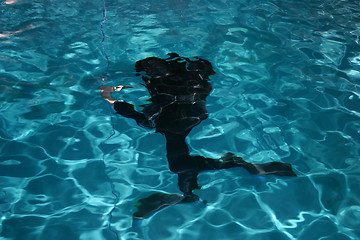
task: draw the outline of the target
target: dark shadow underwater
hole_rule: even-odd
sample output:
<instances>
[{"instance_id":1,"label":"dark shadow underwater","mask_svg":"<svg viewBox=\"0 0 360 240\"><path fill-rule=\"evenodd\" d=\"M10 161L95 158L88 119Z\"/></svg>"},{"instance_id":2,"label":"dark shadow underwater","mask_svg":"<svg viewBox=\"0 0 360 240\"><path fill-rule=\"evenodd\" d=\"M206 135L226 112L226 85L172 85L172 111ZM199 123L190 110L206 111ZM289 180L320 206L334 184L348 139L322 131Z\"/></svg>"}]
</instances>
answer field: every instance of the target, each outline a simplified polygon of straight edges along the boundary
<instances>
[{"instance_id":1,"label":"dark shadow underwater","mask_svg":"<svg viewBox=\"0 0 360 240\"><path fill-rule=\"evenodd\" d=\"M197 182L197 176L201 171L223 169L238 167L244 168L250 173L256 175L296 176L290 164L278 162L271 162L260 164L249 163L231 153L227 153L219 159L208 158L201 156L191 156L185 140L187 136L193 128L208 117L206 106L206 98L213 89L209 81L209 76L215 74L209 61L196 57L192 60L182 57L175 53L171 53L167 59L162 59L154 57L150 57L136 62L135 69L142 77L145 86L150 94L149 104L143 105L143 110L139 112L135 110L133 105L121 100L114 100L110 93L126 88L125 86L114 87L110 86L104 86L100 87L102 97L113 105L117 113L125 117L134 119L140 125L147 128L154 129L165 136L166 142L167 157L170 170L178 175L178 185L183 195L177 194L156 193L137 201L137 211L133 215L133 219L142 219L163 208L174 204L198 201L199 197L193 193L193 189L200 189Z\"/></svg>"}]
</instances>

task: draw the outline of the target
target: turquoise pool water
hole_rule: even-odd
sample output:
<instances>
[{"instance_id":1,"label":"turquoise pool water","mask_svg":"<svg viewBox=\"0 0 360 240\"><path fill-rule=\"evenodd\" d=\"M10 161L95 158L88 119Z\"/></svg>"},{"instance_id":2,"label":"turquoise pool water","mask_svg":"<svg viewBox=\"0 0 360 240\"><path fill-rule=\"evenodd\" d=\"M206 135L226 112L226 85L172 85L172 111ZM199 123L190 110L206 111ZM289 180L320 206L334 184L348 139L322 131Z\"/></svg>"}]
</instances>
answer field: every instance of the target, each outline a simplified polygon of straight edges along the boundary
<instances>
[{"instance_id":1,"label":"turquoise pool water","mask_svg":"<svg viewBox=\"0 0 360 240\"><path fill-rule=\"evenodd\" d=\"M148 1L120 0L104 1L49 1L5 0L0 4L0 122L0 239L50 239L54 240L89 239L171 239L342 240L360 239L360 84L360 1L321 0L290 1L238 0L166 0ZM135 61L151 56L164 57L167 52L176 52L183 56L201 56L212 63L217 74L210 79L214 89L206 102L210 117L192 130L187 140L193 154L216 158L227 152L232 152L251 162L281 161L292 164L299 177L293 178L272 176L256 177L239 168L201 173L198 180L203 189L195 191L203 199L208 201L207 205L196 203L171 206L142 221L134 222L132 218L136 201L156 192L179 193L176 175L168 170L164 137L136 125L133 121L113 114L113 110L100 96L97 88L102 85L133 85L116 96L136 104L144 103L148 96L134 70ZM101 22L105 37L102 46Z\"/></svg>"}]
</instances>

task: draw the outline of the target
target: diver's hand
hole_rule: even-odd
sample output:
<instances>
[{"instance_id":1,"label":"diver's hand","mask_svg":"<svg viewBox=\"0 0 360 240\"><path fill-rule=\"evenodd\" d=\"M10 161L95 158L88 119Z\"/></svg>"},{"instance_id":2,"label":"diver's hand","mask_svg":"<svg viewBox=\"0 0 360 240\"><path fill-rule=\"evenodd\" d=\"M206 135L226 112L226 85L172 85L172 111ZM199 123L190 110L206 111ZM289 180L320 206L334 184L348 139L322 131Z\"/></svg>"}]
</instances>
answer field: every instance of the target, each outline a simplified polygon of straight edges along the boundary
<instances>
[{"instance_id":1,"label":"diver's hand","mask_svg":"<svg viewBox=\"0 0 360 240\"><path fill-rule=\"evenodd\" d=\"M100 86L99 89L101 91L100 95L107 101L112 104L114 104L117 100L114 99L111 95L111 93L115 91L118 92L125 88L132 88L132 86L123 86L122 85L114 87L110 86Z\"/></svg>"},{"instance_id":2,"label":"diver's hand","mask_svg":"<svg viewBox=\"0 0 360 240\"><path fill-rule=\"evenodd\" d=\"M101 86L100 85L99 90L101 90L101 92L114 92L114 87L110 86Z\"/></svg>"},{"instance_id":3,"label":"diver's hand","mask_svg":"<svg viewBox=\"0 0 360 240\"><path fill-rule=\"evenodd\" d=\"M102 97L103 98L107 101L112 104L116 101L111 95L112 92L114 92L114 87L110 86L102 86L100 87L99 88L100 92L101 90L100 94Z\"/></svg>"}]
</instances>

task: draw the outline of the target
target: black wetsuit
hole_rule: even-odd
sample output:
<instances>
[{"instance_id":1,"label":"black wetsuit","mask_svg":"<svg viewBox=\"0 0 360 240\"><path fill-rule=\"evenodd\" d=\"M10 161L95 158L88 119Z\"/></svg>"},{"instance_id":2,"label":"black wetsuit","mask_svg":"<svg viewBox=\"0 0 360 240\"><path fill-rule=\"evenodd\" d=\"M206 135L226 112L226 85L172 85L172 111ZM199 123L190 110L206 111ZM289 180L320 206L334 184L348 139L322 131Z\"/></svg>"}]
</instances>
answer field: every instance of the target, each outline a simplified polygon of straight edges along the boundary
<instances>
[{"instance_id":1,"label":"black wetsuit","mask_svg":"<svg viewBox=\"0 0 360 240\"><path fill-rule=\"evenodd\" d=\"M134 106L123 101L115 101L114 106L115 110L120 114L126 117L135 119L138 124L150 128L155 128L157 132L164 134L166 138L167 157L171 171L178 174L178 182L180 190L184 193L185 201L192 201L197 199L197 196L193 194L193 189L198 188L197 179L198 173L204 170L211 170L235 167L243 167L253 174L265 175L270 174L295 176L290 165L277 162L273 162L264 164L255 164L247 163L241 158L229 153L219 159L206 158L202 156L191 156L185 140L192 128L208 117L206 106L206 97L210 94L212 87L209 82L209 76L215 74L209 61L199 58L190 59L181 57L177 54L173 53L166 59L162 59L154 57L147 58L136 62L135 68L137 72L143 73L142 79L151 96L147 105L143 105L144 109L140 112L134 111Z\"/></svg>"}]
</instances>

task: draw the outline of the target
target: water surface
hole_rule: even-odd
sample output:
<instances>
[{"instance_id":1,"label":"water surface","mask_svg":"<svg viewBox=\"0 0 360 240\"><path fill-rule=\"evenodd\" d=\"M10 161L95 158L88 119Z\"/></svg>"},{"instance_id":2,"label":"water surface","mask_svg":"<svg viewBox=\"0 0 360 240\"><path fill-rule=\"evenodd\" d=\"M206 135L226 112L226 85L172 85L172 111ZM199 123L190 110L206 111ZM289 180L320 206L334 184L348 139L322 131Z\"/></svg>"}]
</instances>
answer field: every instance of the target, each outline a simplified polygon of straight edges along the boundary
<instances>
[{"instance_id":1,"label":"water surface","mask_svg":"<svg viewBox=\"0 0 360 240\"><path fill-rule=\"evenodd\" d=\"M360 132L360 52L360 5L358 1L325 0L321 1L206 0L112 1L101 1L49 1L5 0L0 6L0 153L0 238L6 239L246 239L348 240L360 238L360 190L359 186ZM214 89L208 99L209 118L193 129L188 138L192 153L217 158L230 151L251 162L278 161L292 163L298 178L260 177L249 175L243 168L201 173L198 179L203 188L196 193L209 204L186 204L169 207L143 221L134 223L132 217L136 200L156 192L179 193L176 176L168 170L164 137L136 125L133 121L113 114L113 110L99 95L98 86L127 84L135 87L119 93L116 97L137 104L144 103L148 96L134 72L135 61L150 56L164 57L167 52L176 52L183 56L201 56L212 63L217 74L210 79Z\"/></svg>"}]
</instances>

